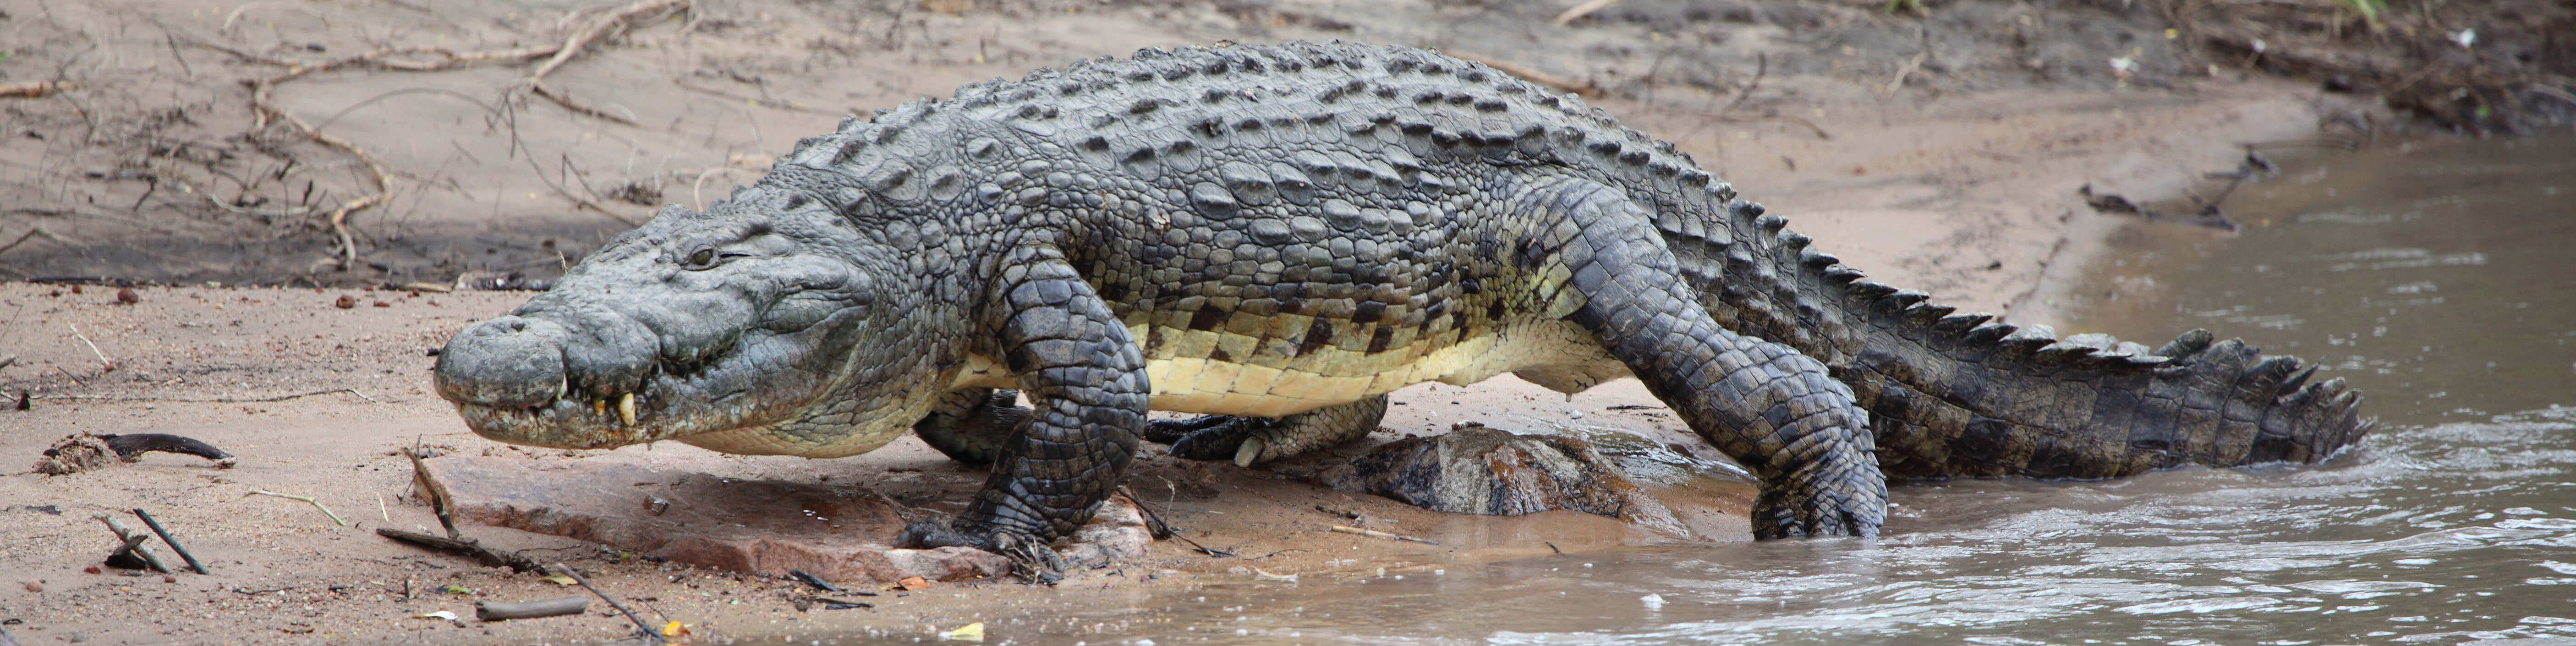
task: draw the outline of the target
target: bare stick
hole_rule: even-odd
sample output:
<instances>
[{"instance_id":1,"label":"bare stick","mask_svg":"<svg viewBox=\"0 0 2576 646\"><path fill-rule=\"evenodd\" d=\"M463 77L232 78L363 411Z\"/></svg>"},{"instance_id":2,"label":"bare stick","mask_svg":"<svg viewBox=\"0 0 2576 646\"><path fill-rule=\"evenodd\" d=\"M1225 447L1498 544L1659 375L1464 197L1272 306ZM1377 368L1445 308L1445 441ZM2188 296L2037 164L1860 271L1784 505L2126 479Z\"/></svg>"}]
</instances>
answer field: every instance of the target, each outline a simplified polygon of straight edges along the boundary
<instances>
[{"instance_id":1,"label":"bare stick","mask_svg":"<svg viewBox=\"0 0 2576 646\"><path fill-rule=\"evenodd\" d=\"M87 395L51 395L44 399L111 401L157 401L203 403L258 403L283 401L312 396L347 392L372 402L383 403L350 388L332 389L266 397L246 398L237 397L203 398L140 397Z\"/></svg>"},{"instance_id":2,"label":"bare stick","mask_svg":"<svg viewBox=\"0 0 2576 646\"><path fill-rule=\"evenodd\" d=\"M75 324L66 323L67 326L77 339L83 342L103 364L105 370L113 371L116 367L116 363L104 356L97 346L84 335L79 332Z\"/></svg>"},{"instance_id":3,"label":"bare stick","mask_svg":"<svg viewBox=\"0 0 2576 646\"><path fill-rule=\"evenodd\" d=\"M67 88L69 84L51 80L28 81L0 84L0 98L41 98Z\"/></svg>"},{"instance_id":4,"label":"bare stick","mask_svg":"<svg viewBox=\"0 0 2576 646\"><path fill-rule=\"evenodd\" d=\"M158 556L154 551L142 543L151 539L150 535L136 532L115 518L104 513L95 513L93 518L102 522L125 542L119 552L132 552L141 558L155 571L166 573L173 571Z\"/></svg>"},{"instance_id":5,"label":"bare stick","mask_svg":"<svg viewBox=\"0 0 2576 646\"><path fill-rule=\"evenodd\" d=\"M578 572L560 563L552 565L553 570L572 578L579 584L628 617L638 628L639 632L652 637L657 642L668 644L668 640L633 612L594 586Z\"/></svg>"},{"instance_id":6,"label":"bare stick","mask_svg":"<svg viewBox=\"0 0 2576 646\"><path fill-rule=\"evenodd\" d=\"M349 524L317 500L310 496L289 495L261 490L251 490L248 495L263 495L307 502L323 512L341 526L346 526Z\"/></svg>"},{"instance_id":7,"label":"bare stick","mask_svg":"<svg viewBox=\"0 0 2576 646\"><path fill-rule=\"evenodd\" d=\"M673 9L688 10L691 0L639 0L604 16L576 32L554 51L553 56L528 75L524 81L535 94L546 98L569 110L626 125L636 125L632 120L581 104L545 86L544 77L558 68L612 30L624 28L631 21Z\"/></svg>"},{"instance_id":8,"label":"bare stick","mask_svg":"<svg viewBox=\"0 0 2576 646\"><path fill-rule=\"evenodd\" d=\"M6 245L0 245L0 252L5 252L15 247L38 234L44 228L40 226L31 229Z\"/></svg>"},{"instance_id":9,"label":"bare stick","mask_svg":"<svg viewBox=\"0 0 2576 646\"><path fill-rule=\"evenodd\" d=\"M430 477L421 457L422 449L420 436L416 436L414 446L405 452L415 469L414 483L427 496L435 514L450 539L463 539L454 522L450 500L447 492Z\"/></svg>"},{"instance_id":10,"label":"bare stick","mask_svg":"<svg viewBox=\"0 0 2576 646\"><path fill-rule=\"evenodd\" d=\"M1554 26L1563 27L1580 18L1616 4L1621 0L1588 0L1561 13L1550 21Z\"/></svg>"},{"instance_id":11,"label":"bare stick","mask_svg":"<svg viewBox=\"0 0 2576 646\"><path fill-rule=\"evenodd\" d=\"M199 574L210 574L207 570L191 553L186 550L167 532L165 528L140 507L131 510L157 535L167 544L189 565L190 569Z\"/></svg>"},{"instance_id":12,"label":"bare stick","mask_svg":"<svg viewBox=\"0 0 2576 646\"><path fill-rule=\"evenodd\" d=\"M381 527L375 530L378 535L388 538L441 551L469 556L486 566L504 566L518 572L534 572L543 570L543 566L532 559L516 552L505 552L482 545L474 539L461 537L451 538Z\"/></svg>"},{"instance_id":13,"label":"bare stick","mask_svg":"<svg viewBox=\"0 0 2576 646\"><path fill-rule=\"evenodd\" d=\"M1431 545L1440 545L1436 542L1424 539L1385 532L1341 525L1333 525L1332 532L1356 534L1385 539L1419 543Z\"/></svg>"},{"instance_id":14,"label":"bare stick","mask_svg":"<svg viewBox=\"0 0 2576 646\"><path fill-rule=\"evenodd\" d=\"M526 602L499 602L477 601L475 605L477 619L484 621L499 621L580 614L586 610L589 598L577 595L554 599Z\"/></svg>"}]
</instances>

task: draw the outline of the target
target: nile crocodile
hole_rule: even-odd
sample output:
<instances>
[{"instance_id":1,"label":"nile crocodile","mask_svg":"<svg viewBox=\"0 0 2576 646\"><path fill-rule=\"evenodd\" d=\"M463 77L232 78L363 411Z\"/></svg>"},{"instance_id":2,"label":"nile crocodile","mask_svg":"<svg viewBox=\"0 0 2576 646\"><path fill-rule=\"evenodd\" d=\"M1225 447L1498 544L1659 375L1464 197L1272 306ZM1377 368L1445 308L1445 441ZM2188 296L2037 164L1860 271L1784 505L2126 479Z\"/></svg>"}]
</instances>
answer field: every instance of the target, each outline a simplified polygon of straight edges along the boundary
<instances>
[{"instance_id":1,"label":"nile crocodile","mask_svg":"<svg viewBox=\"0 0 2576 646\"><path fill-rule=\"evenodd\" d=\"M2304 385L2313 368L2195 330L2160 349L2000 324L1864 278L1662 142L1620 126L1604 112L1477 64L1408 48L1299 43L1156 50L963 87L949 100L917 100L798 143L764 178L700 213L673 207L608 243L514 313L461 330L439 358L435 385L479 435L510 443L591 449L670 439L728 453L835 457L869 452L911 430L954 458L992 464L990 480L951 525L915 524L905 541L1020 552L1070 532L1115 488L1144 437L1171 443L1179 455L1253 463L1345 440L1374 428L1391 390L1422 381L1470 384L1506 372L1563 393L1634 375L1696 432L1762 480L1752 519L1757 537L1876 534L1885 515L1885 479L1961 476L2112 477L2174 465L2322 459L2365 432L2356 394L2337 380ZM1149 409L1211 414L1195 421L1148 423Z\"/></svg>"}]
</instances>

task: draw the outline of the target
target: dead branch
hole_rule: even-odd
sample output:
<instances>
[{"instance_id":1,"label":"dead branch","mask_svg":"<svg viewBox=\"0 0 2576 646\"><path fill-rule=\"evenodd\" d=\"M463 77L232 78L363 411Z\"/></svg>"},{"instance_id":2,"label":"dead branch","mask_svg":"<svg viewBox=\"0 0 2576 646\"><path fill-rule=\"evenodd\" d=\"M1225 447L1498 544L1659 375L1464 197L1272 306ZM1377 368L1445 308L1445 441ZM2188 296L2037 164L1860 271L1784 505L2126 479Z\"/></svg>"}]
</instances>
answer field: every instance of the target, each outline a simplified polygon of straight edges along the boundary
<instances>
[{"instance_id":1,"label":"dead branch","mask_svg":"<svg viewBox=\"0 0 2576 646\"><path fill-rule=\"evenodd\" d=\"M227 467L233 464L234 457L218 448L199 440L178 435L151 433L132 434L102 434L97 436L102 440L124 460L137 461L141 453L158 451L192 455L212 460Z\"/></svg>"},{"instance_id":2,"label":"dead branch","mask_svg":"<svg viewBox=\"0 0 2576 646\"><path fill-rule=\"evenodd\" d=\"M284 123L314 142L357 158L366 167L375 189L372 193L342 201L325 216L325 222L338 246L337 261L342 270L356 265L355 241L347 223L350 215L391 201L394 173L389 164L357 143L323 132L321 128L285 110L273 101L277 84L318 73L353 68L419 72L448 70L485 63L547 59L523 80L531 91L573 111L633 126L632 120L585 106L544 85L543 78L599 39L638 20L675 9L686 11L691 0L640 0L596 19L558 45L462 53L434 47L388 47L352 56L319 61L293 61L200 41L191 44L221 51L247 61L287 68L270 76L249 80L255 130L276 122Z\"/></svg>"},{"instance_id":3,"label":"dead branch","mask_svg":"<svg viewBox=\"0 0 2576 646\"><path fill-rule=\"evenodd\" d=\"M71 88L70 84L54 80L45 80L41 81L26 81L0 84L0 98L40 98Z\"/></svg>"},{"instance_id":4,"label":"dead branch","mask_svg":"<svg viewBox=\"0 0 2576 646\"><path fill-rule=\"evenodd\" d=\"M161 524L144 510L136 507L133 512L176 553L187 563L192 570L199 574L209 574L208 570L189 552L176 541Z\"/></svg>"},{"instance_id":5,"label":"dead branch","mask_svg":"<svg viewBox=\"0 0 2576 646\"><path fill-rule=\"evenodd\" d=\"M488 622L580 614L586 610L589 598L584 596L570 596L556 599L526 602L504 602L476 601L475 606L477 619Z\"/></svg>"},{"instance_id":6,"label":"dead branch","mask_svg":"<svg viewBox=\"0 0 2576 646\"><path fill-rule=\"evenodd\" d=\"M1551 20L1553 26L1563 27L1578 19L1618 3L1621 0L1589 0L1566 10Z\"/></svg>"},{"instance_id":7,"label":"dead branch","mask_svg":"<svg viewBox=\"0 0 2576 646\"><path fill-rule=\"evenodd\" d=\"M572 578L579 584L621 612L637 626L639 632L654 639L659 643L669 643L668 639L649 625L633 612L594 586L578 572L560 563L552 565L554 571Z\"/></svg>"},{"instance_id":8,"label":"dead branch","mask_svg":"<svg viewBox=\"0 0 2576 646\"><path fill-rule=\"evenodd\" d=\"M543 566L531 558L514 551L506 552L483 546L473 538L450 538L389 528L380 527L376 531L380 536L440 551L472 557L484 566L505 566L516 572L537 572L543 570Z\"/></svg>"},{"instance_id":9,"label":"dead branch","mask_svg":"<svg viewBox=\"0 0 2576 646\"><path fill-rule=\"evenodd\" d=\"M154 571L166 573L173 572L145 542L151 539L152 535L136 532L115 518L104 513L95 513L93 518L102 522L125 543L116 553L131 553L141 558Z\"/></svg>"},{"instance_id":10,"label":"dead branch","mask_svg":"<svg viewBox=\"0 0 2576 646\"><path fill-rule=\"evenodd\" d=\"M1342 525L1333 525L1331 532L1356 534L1385 539L1433 545L1439 545L1438 542L1420 538L1395 534L1383 531L1366 529Z\"/></svg>"},{"instance_id":11,"label":"dead branch","mask_svg":"<svg viewBox=\"0 0 2576 646\"><path fill-rule=\"evenodd\" d=\"M551 57L528 75L523 81L533 93L546 98L571 111L631 126L635 124L632 120L579 103L567 96L553 90L544 84L545 77L611 31L624 29L631 22L672 10L687 11L692 0L640 0L603 16L577 31L560 46Z\"/></svg>"},{"instance_id":12,"label":"dead branch","mask_svg":"<svg viewBox=\"0 0 2576 646\"><path fill-rule=\"evenodd\" d=\"M428 501L435 515L440 521L450 539L463 539L455 525L450 497L444 488L431 478L423 462L421 440L417 435L415 445L404 452L415 469L414 483Z\"/></svg>"},{"instance_id":13,"label":"dead branch","mask_svg":"<svg viewBox=\"0 0 2576 646\"><path fill-rule=\"evenodd\" d=\"M312 496L285 494L256 489L249 491L247 495L260 495L307 502L330 517L338 526L348 526L347 522Z\"/></svg>"}]
</instances>

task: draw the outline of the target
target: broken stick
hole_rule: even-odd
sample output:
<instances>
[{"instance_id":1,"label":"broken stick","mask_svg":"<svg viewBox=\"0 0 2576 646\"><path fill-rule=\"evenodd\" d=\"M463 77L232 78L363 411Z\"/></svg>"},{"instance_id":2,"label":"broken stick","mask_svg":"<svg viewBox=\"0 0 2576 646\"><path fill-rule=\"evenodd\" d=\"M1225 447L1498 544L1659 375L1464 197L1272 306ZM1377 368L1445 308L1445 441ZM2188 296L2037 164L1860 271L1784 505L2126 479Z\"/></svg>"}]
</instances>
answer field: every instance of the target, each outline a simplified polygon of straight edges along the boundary
<instances>
[{"instance_id":1,"label":"broken stick","mask_svg":"<svg viewBox=\"0 0 2576 646\"><path fill-rule=\"evenodd\" d=\"M1333 525L1332 532L1356 534L1392 540L1411 542L1433 545L1440 545L1435 541L1385 532L1342 525Z\"/></svg>"},{"instance_id":2,"label":"broken stick","mask_svg":"<svg viewBox=\"0 0 2576 646\"><path fill-rule=\"evenodd\" d=\"M633 622L641 633L651 637L660 643L669 643L669 640L634 613L594 586L578 572L560 563L552 565L553 570L574 579L577 583L622 613Z\"/></svg>"},{"instance_id":3,"label":"broken stick","mask_svg":"<svg viewBox=\"0 0 2576 646\"><path fill-rule=\"evenodd\" d=\"M589 597L575 596L528 602L495 602L479 601L475 603L476 617L483 621L499 621L580 614L586 610Z\"/></svg>"},{"instance_id":4,"label":"broken stick","mask_svg":"<svg viewBox=\"0 0 2576 646\"><path fill-rule=\"evenodd\" d=\"M307 502L320 510L341 526L345 526L349 524L313 497L278 493L261 490L251 490L247 495L263 495Z\"/></svg>"},{"instance_id":5,"label":"broken stick","mask_svg":"<svg viewBox=\"0 0 2576 646\"><path fill-rule=\"evenodd\" d=\"M93 518L102 522L124 542L123 547L112 554L131 553L141 558L154 571L168 573L173 571L144 542L150 540L153 536L136 532L117 519L104 513L95 513Z\"/></svg>"},{"instance_id":6,"label":"broken stick","mask_svg":"<svg viewBox=\"0 0 2576 646\"><path fill-rule=\"evenodd\" d=\"M157 535L167 544L189 565L190 569L199 574L210 574L206 568L189 552L182 547L167 531L162 525L143 509L135 507L132 511Z\"/></svg>"},{"instance_id":7,"label":"broken stick","mask_svg":"<svg viewBox=\"0 0 2576 646\"><path fill-rule=\"evenodd\" d=\"M543 566L527 556L514 552L504 552L487 547L470 538L452 538L381 527L374 531L380 536L441 551L469 556L486 566L506 566L517 572L537 572L543 570Z\"/></svg>"},{"instance_id":8,"label":"broken stick","mask_svg":"<svg viewBox=\"0 0 2576 646\"><path fill-rule=\"evenodd\" d=\"M219 467L229 468L236 463L235 457L203 441L177 435L153 433L136 433L132 434L103 434L97 436L116 452L120 458L129 461L137 461L141 453L157 451L192 455L215 461Z\"/></svg>"}]
</instances>

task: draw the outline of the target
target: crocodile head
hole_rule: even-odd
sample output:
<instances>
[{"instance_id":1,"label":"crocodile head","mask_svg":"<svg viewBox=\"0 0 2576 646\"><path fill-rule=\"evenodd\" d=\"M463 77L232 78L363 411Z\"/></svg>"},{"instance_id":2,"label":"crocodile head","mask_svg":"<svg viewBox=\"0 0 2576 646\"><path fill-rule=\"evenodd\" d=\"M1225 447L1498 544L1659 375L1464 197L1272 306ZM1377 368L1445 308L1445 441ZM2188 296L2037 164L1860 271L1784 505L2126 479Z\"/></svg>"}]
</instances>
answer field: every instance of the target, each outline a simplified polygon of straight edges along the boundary
<instances>
[{"instance_id":1,"label":"crocodile head","mask_svg":"<svg viewBox=\"0 0 2576 646\"><path fill-rule=\"evenodd\" d=\"M701 213L670 207L646 224L613 240L569 270L553 288L506 315L474 324L454 335L439 356L434 379L438 393L456 404L470 428L484 437L516 444L568 448L603 448L669 439L735 453L829 457L867 452L904 432L929 403L922 351L895 352L909 344L900 324L911 317L889 297L903 273L895 255L801 192L755 187Z\"/></svg>"}]
</instances>

